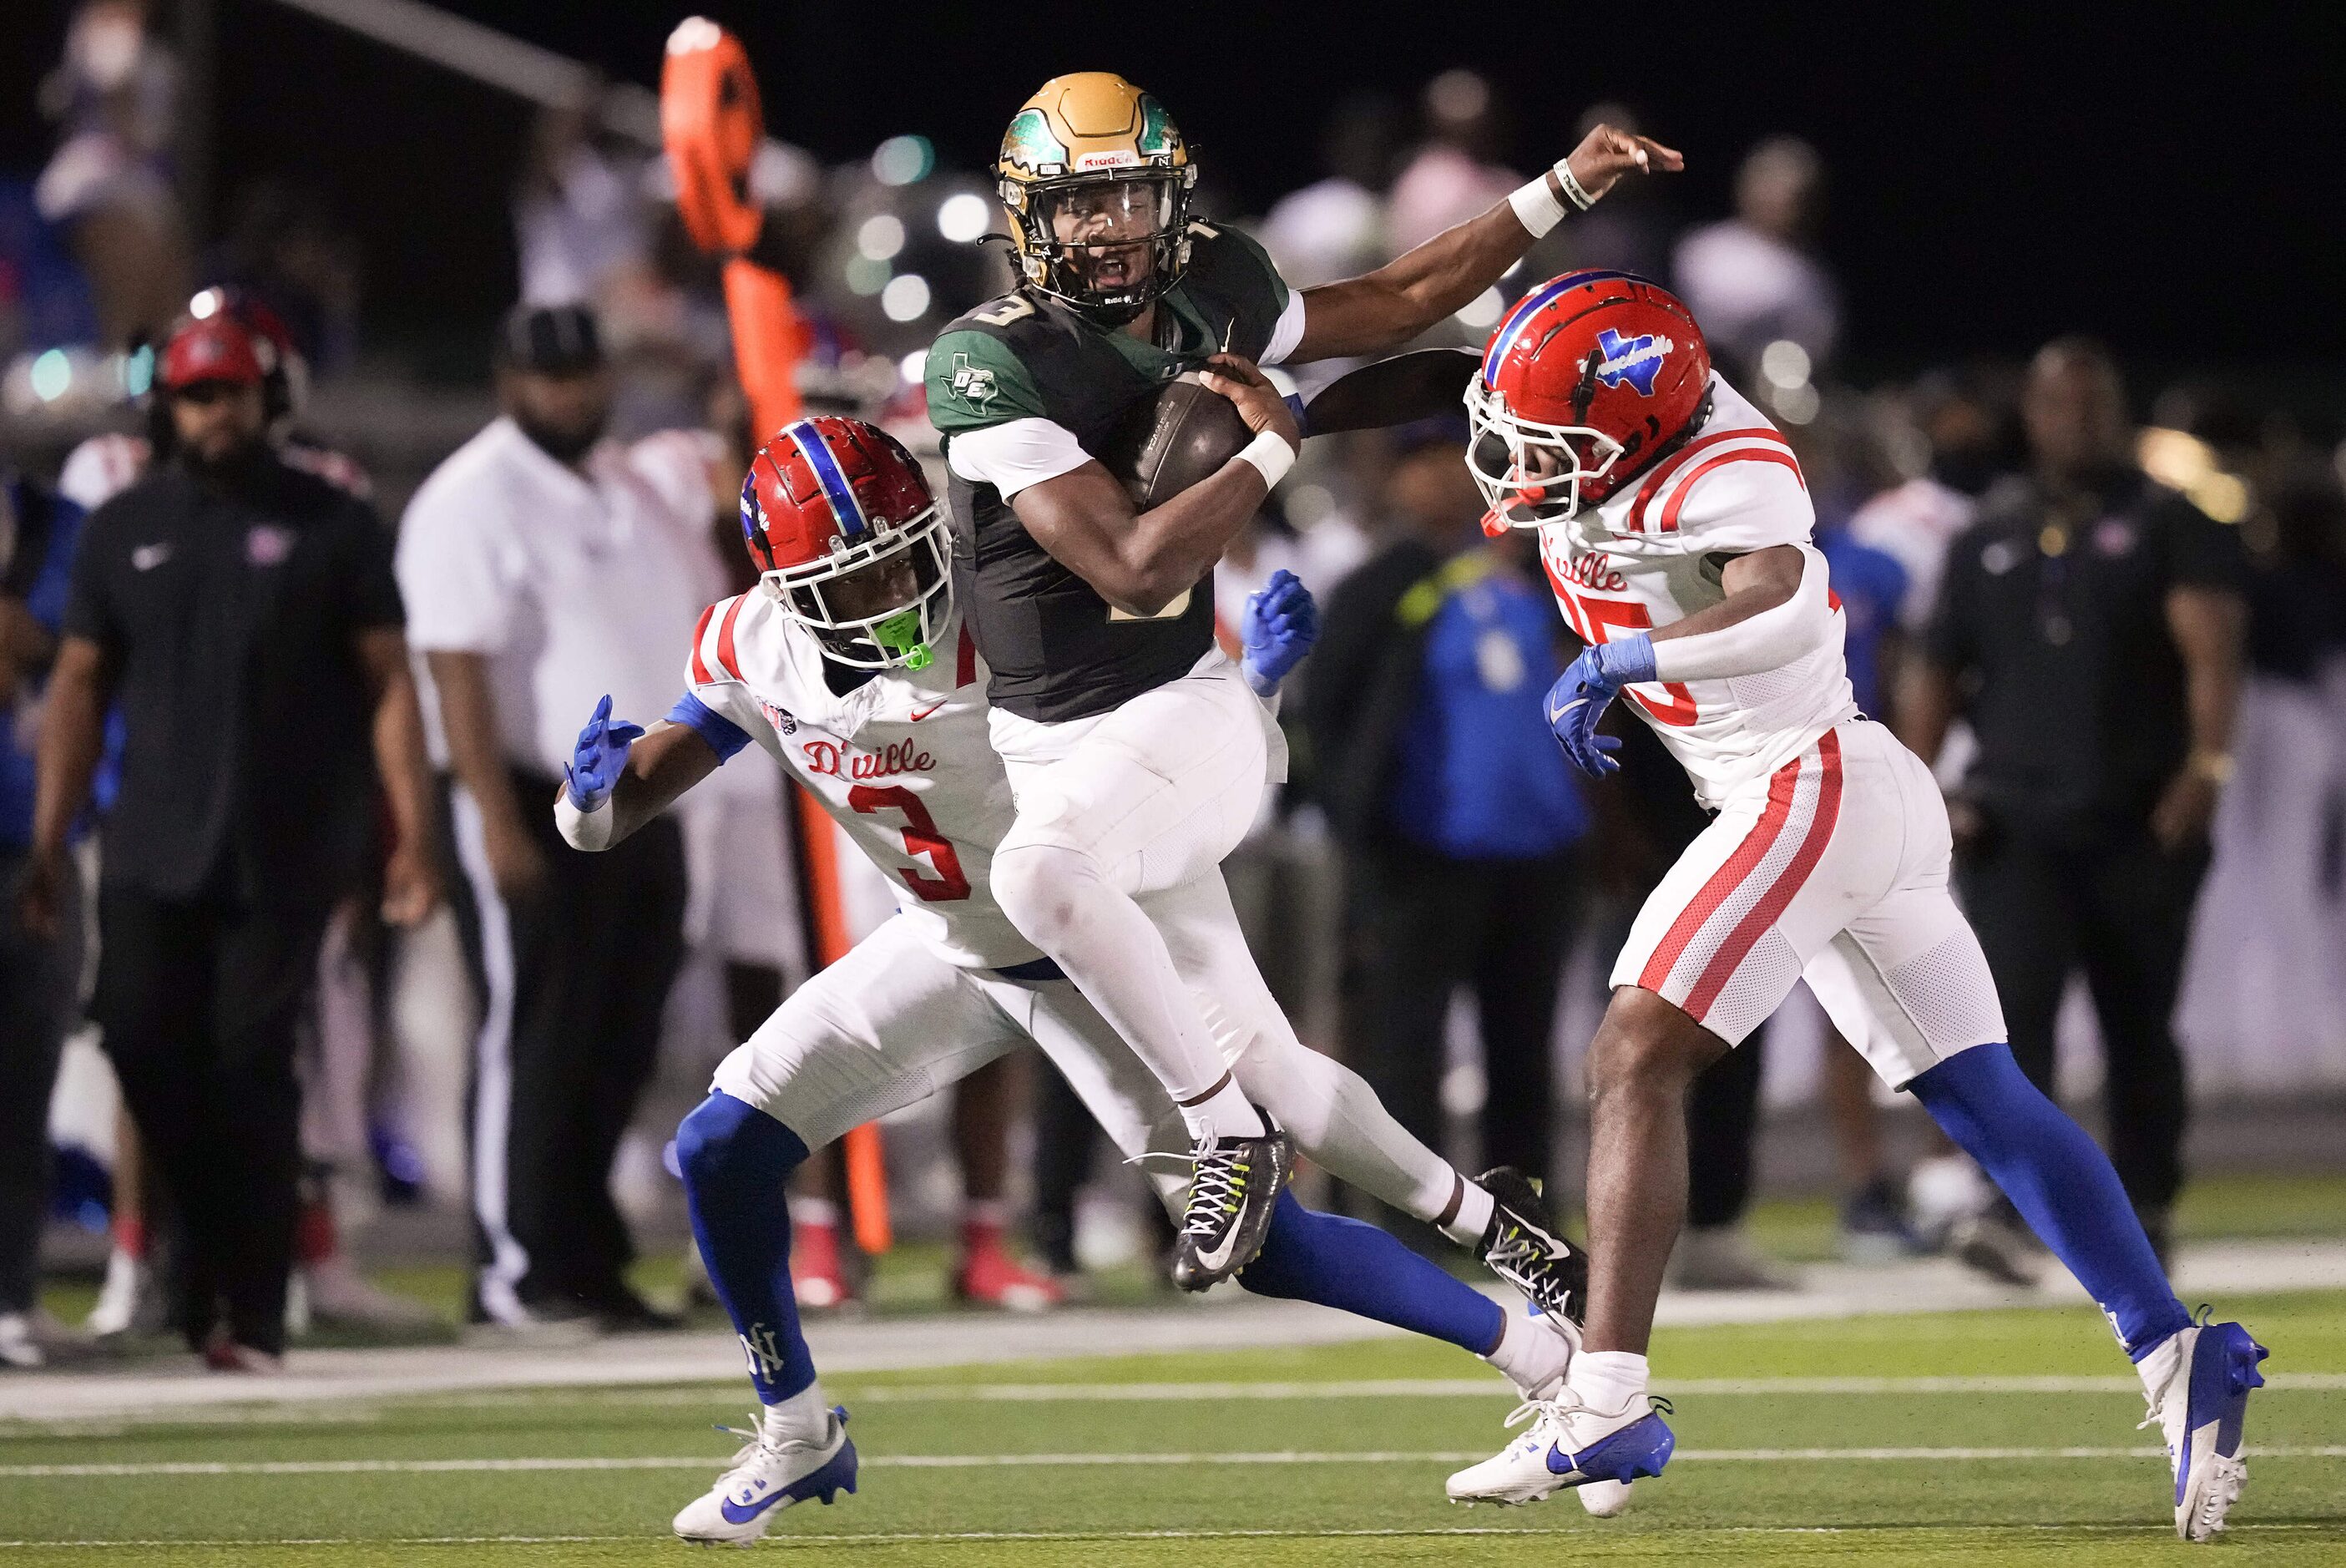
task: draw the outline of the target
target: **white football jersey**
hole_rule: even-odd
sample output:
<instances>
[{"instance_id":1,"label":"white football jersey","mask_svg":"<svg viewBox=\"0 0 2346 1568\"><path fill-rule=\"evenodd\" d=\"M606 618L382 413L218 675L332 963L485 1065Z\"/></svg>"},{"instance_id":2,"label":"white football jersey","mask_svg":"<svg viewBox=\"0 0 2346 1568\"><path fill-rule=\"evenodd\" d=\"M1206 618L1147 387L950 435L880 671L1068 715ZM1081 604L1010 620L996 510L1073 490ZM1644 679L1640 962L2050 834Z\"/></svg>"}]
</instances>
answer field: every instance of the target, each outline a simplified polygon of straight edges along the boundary
<instances>
[{"instance_id":1,"label":"white football jersey","mask_svg":"<svg viewBox=\"0 0 2346 1568\"><path fill-rule=\"evenodd\" d=\"M988 885L993 851L1015 818L1007 775L989 739L986 671L956 613L941 630L935 660L924 670L885 669L844 696L834 695L825 681L821 644L811 632L790 621L762 588L715 604L701 618L686 675L691 691L704 705L735 723L814 794L860 850L888 874L900 908L940 954L964 967L997 968L1031 962L1041 956L998 910Z\"/></svg>"},{"instance_id":2,"label":"white football jersey","mask_svg":"<svg viewBox=\"0 0 2346 1568\"><path fill-rule=\"evenodd\" d=\"M1727 558L1776 545L1812 546L1813 511L1798 463L1781 433L1722 379L1714 375L1712 413L1692 440L1606 502L1539 529L1543 562L1568 624L1589 644L1669 625L1723 600L1722 572ZM1704 805L1717 808L1738 785L1768 774L1830 728L1857 713L1838 633L1827 645L1776 670L1723 679L1633 685L1623 695L1687 769ZM1837 594L1830 599L1838 629L1846 626Z\"/></svg>"}]
</instances>

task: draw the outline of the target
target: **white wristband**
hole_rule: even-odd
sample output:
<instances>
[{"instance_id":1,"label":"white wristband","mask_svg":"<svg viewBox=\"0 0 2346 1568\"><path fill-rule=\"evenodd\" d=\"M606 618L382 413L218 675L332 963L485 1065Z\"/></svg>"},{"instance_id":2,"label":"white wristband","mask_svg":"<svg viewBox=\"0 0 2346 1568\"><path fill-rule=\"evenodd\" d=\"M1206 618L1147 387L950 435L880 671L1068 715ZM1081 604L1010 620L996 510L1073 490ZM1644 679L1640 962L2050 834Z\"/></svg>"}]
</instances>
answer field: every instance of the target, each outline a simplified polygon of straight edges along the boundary
<instances>
[{"instance_id":1,"label":"white wristband","mask_svg":"<svg viewBox=\"0 0 2346 1568\"><path fill-rule=\"evenodd\" d=\"M1295 460L1296 453L1284 438L1273 432L1259 432L1249 444L1235 455L1234 461L1243 461L1254 466L1261 475L1268 489L1276 487L1290 469Z\"/></svg>"},{"instance_id":2,"label":"white wristband","mask_svg":"<svg viewBox=\"0 0 2346 1568\"><path fill-rule=\"evenodd\" d=\"M557 827L565 840L576 849L587 851L602 851L610 846L616 815L607 798L591 812L582 810L575 804L566 787L558 794L555 808Z\"/></svg>"},{"instance_id":3,"label":"white wristband","mask_svg":"<svg viewBox=\"0 0 2346 1568\"><path fill-rule=\"evenodd\" d=\"M1511 192L1508 201L1518 219L1535 239L1548 234L1572 209L1586 210L1595 201L1569 169L1568 158L1553 165L1553 171L1565 197L1561 201L1551 189L1545 174Z\"/></svg>"},{"instance_id":4,"label":"white wristband","mask_svg":"<svg viewBox=\"0 0 2346 1568\"><path fill-rule=\"evenodd\" d=\"M1534 239L1544 237L1560 223L1567 210L1550 189L1546 177L1543 174L1513 192L1507 199L1519 220Z\"/></svg>"},{"instance_id":5,"label":"white wristband","mask_svg":"<svg viewBox=\"0 0 2346 1568\"><path fill-rule=\"evenodd\" d=\"M1586 210L1593 205L1596 199L1578 181L1570 168L1568 158L1559 160L1552 168L1566 199L1579 210Z\"/></svg>"}]
</instances>

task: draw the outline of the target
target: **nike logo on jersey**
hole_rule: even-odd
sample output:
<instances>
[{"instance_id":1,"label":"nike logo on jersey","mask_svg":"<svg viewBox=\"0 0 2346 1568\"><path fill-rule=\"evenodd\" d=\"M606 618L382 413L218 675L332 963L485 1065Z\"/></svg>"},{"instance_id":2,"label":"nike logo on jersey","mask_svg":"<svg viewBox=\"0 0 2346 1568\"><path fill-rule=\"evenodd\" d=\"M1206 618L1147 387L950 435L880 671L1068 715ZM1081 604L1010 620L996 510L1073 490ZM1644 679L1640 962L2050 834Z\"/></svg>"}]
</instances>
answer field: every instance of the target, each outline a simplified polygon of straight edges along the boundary
<instances>
[{"instance_id":1,"label":"nike logo on jersey","mask_svg":"<svg viewBox=\"0 0 2346 1568\"><path fill-rule=\"evenodd\" d=\"M168 560L173 552L173 546L167 542L138 546L131 552L130 560L134 569L142 573L152 569Z\"/></svg>"},{"instance_id":2,"label":"nike logo on jersey","mask_svg":"<svg viewBox=\"0 0 2346 1568\"><path fill-rule=\"evenodd\" d=\"M940 710L951 699L941 699L926 708L914 709L910 715L911 721L917 722Z\"/></svg>"}]
</instances>

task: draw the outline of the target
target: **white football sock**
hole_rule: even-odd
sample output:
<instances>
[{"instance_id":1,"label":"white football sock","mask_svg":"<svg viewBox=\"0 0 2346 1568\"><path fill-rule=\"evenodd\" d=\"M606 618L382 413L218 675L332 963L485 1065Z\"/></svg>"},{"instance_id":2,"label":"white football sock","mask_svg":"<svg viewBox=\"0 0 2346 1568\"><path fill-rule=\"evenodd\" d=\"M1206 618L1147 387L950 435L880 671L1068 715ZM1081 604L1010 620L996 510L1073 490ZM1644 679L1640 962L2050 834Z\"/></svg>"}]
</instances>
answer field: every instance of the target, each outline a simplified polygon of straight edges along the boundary
<instances>
[{"instance_id":1,"label":"white football sock","mask_svg":"<svg viewBox=\"0 0 2346 1568\"><path fill-rule=\"evenodd\" d=\"M2186 1341L2186 1333L2179 1331L2171 1334L2134 1364L2148 1396L2155 1399L2174 1376Z\"/></svg>"},{"instance_id":2,"label":"white football sock","mask_svg":"<svg viewBox=\"0 0 2346 1568\"><path fill-rule=\"evenodd\" d=\"M818 1380L805 1389L775 1404L766 1406L761 1423L761 1433L774 1441L823 1442L830 1435L831 1408Z\"/></svg>"},{"instance_id":3,"label":"white football sock","mask_svg":"<svg viewBox=\"0 0 2346 1568\"><path fill-rule=\"evenodd\" d=\"M1013 842L997 851L991 869L994 891L1004 911L1023 934L1051 958L1122 1037L1177 1103L1200 1100L1229 1071L1199 1010L1177 971L1164 937L1137 902L1113 883L1094 857L1062 845ZM1266 1129L1244 1094L1228 1087L1198 1105L1182 1105L1184 1119L1193 1137L1259 1135Z\"/></svg>"},{"instance_id":4,"label":"white football sock","mask_svg":"<svg viewBox=\"0 0 2346 1568\"><path fill-rule=\"evenodd\" d=\"M1583 1351L1573 1358L1566 1377L1567 1385L1587 1408L1604 1414L1620 1413L1645 1396L1649 1376L1648 1358L1641 1354L1621 1351Z\"/></svg>"},{"instance_id":5,"label":"white football sock","mask_svg":"<svg viewBox=\"0 0 2346 1568\"><path fill-rule=\"evenodd\" d=\"M1268 1024L1254 1030L1254 1045L1240 1059L1237 1071L1248 1094L1286 1129L1298 1149L1325 1170L1381 1201L1431 1224L1447 1209L1458 1186L1458 1173L1393 1119L1367 1083L1344 1064L1300 1044L1280 1019L1275 1033Z\"/></svg>"},{"instance_id":6,"label":"white football sock","mask_svg":"<svg viewBox=\"0 0 2346 1568\"><path fill-rule=\"evenodd\" d=\"M1222 1136L1256 1135L1264 1130L1261 1116L1232 1075L1210 1096L1197 1104L1181 1105L1181 1114L1193 1139L1211 1139Z\"/></svg>"},{"instance_id":7,"label":"white football sock","mask_svg":"<svg viewBox=\"0 0 2346 1568\"><path fill-rule=\"evenodd\" d=\"M1450 1237L1463 1247L1472 1247L1481 1241L1487 1231L1495 1210L1495 1200L1486 1190L1461 1177L1462 1191L1458 1213L1442 1227Z\"/></svg>"},{"instance_id":8,"label":"white football sock","mask_svg":"<svg viewBox=\"0 0 2346 1568\"><path fill-rule=\"evenodd\" d=\"M1506 1312L1500 1342L1482 1359L1506 1376L1526 1398L1550 1398L1566 1373L1572 1359L1569 1344L1564 1337L1521 1310Z\"/></svg>"}]
</instances>

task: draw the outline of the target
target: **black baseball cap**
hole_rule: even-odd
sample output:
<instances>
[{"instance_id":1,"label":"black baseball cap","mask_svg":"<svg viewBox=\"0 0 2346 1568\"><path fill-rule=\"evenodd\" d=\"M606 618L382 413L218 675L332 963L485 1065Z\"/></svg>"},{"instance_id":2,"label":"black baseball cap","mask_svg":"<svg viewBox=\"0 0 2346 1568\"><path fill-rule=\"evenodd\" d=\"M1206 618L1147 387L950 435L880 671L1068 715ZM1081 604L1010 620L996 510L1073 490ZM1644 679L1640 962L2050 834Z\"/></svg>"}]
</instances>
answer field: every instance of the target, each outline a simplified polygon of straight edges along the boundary
<instances>
[{"instance_id":1,"label":"black baseball cap","mask_svg":"<svg viewBox=\"0 0 2346 1568\"><path fill-rule=\"evenodd\" d=\"M500 368L554 375L580 374L600 368L605 361L597 320L591 309L584 304L533 305L525 303L511 310L499 329L495 359Z\"/></svg>"}]
</instances>

